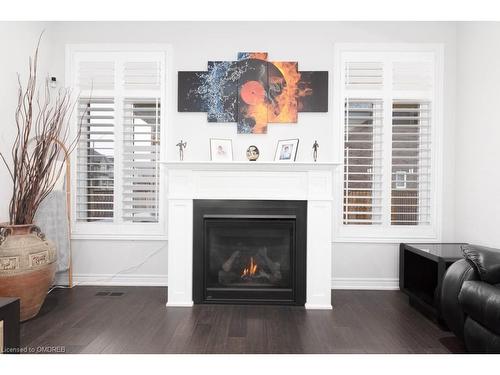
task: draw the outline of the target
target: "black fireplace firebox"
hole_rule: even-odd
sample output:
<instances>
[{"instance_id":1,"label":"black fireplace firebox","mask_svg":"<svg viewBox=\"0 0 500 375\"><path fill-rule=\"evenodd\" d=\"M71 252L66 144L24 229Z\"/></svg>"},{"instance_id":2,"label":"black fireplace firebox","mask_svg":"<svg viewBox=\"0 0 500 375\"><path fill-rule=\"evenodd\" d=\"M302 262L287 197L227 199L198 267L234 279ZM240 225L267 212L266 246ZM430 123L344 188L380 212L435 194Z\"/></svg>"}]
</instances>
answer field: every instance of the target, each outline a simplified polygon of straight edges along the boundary
<instances>
[{"instance_id":1,"label":"black fireplace firebox","mask_svg":"<svg viewBox=\"0 0 500 375\"><path fill-rule=\"evenodd\" d=\"M307 201L241 200L194 200L193 217L193 303L270 304L304 305L306 294L306 241Z\"/></svg>"}]
</instances>

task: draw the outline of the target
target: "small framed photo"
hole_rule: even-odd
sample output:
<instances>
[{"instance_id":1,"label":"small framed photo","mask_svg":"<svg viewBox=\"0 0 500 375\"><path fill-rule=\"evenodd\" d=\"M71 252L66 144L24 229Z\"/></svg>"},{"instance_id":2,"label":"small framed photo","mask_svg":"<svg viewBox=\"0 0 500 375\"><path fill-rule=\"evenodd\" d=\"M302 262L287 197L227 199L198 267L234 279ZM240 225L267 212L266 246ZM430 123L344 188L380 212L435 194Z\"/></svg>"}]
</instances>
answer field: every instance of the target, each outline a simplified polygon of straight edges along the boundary
<instances>
[{"instance_id":1,"label":"small framed photo","mask_svg":"<svg viewBox=\"0 0 500 375\"><path fill-rule=\"evenodd\" d=\"M210 138L210 155L211 161L225 162L233 160L232 141L231 139L224 139Z\"/></svg>"},{"instance_id":2,"label":"small framed photo","mask_svg":"<svg viewBox=\"0 0 500 375\"><path fill-rule=\"evenodd\" d=\"M277 144L276 152L275 154L274 161L280 162L295 161L299 142L299 139L290 139L286 140L279 140Z\"/></svg>"}]
</instances>

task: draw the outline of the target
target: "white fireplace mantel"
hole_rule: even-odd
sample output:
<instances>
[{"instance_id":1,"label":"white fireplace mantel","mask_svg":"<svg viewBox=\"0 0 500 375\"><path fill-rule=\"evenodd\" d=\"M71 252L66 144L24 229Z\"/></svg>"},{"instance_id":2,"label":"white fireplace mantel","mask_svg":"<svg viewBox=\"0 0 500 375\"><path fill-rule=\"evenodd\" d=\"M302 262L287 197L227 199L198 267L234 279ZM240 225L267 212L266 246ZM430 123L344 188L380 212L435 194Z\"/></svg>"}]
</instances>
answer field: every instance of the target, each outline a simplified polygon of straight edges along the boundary
<instances>
[{"instance_id":1,"label":"white fireplace mantel","mask_svg":"<svg viewBox=\"0 0 500 375\"><path fill-rule=\"evenodd\" d=\"M306 309L331 309L331 259L333 176L334 168L341 163L277 162L184 162L162 162L168 201L168 269L169 281L167 306L186 307L193 305L192 293L193 219L193 199L249 199L272 200L307 200L307 250Z\"/></svg>"},{"instance_id":2,"label":"white fireplace mantel","mask_svg":"<svg viewBox=\"0 0 500 375\"><path fill-rule=\"evenodd\" d=\"M209 161L160 161L161 165L166 166L170 169L181 169L204 170L215 170L219 169L228 170L243 170L249 168L253 170L277 170L292 169L297 171L320 170L330 170L334 167L343 164L338 162L286 162L264 161L254 161L256 162L244 161L218 162Z\"/></svg>"}]
</instances>

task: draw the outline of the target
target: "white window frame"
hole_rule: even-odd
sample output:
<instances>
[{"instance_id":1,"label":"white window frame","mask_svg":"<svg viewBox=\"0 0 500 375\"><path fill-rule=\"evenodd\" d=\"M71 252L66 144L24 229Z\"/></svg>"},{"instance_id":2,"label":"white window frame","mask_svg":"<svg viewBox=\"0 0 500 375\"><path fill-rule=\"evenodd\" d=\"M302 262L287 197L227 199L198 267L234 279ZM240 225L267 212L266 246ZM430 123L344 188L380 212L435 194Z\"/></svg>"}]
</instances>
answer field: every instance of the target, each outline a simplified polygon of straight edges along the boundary
<instances>
[{"instance_id":1,"label":"white window frame","mask_svg":"<svg viewBox=\"0 0 500 375\"><path fill-rule=\"evenodd\" d=\"M162 83L160 109L161 126L160 135L160 157L164 159L167 154L168 129L172 119L173 88L172 47L168 44L70 44L66 45L65 68L65 78L67 86L73 86L75 95L79 95L76 78L77 73L76 56L81 53L115 53L128 54L141 53L161 56L162 63L161 76ZM166 240L166 203L165 199L166 191L163 175L163 168L159 168L159 180L158 223L138 223L122 222L122 218L117 218L115 213L116 222L81 222L76 220L76 212L77 150L71 154L71 179L72 183L71 190L71 214L72 230L71 239L134 240ZM121 173L115 175L115 181L114 186L115 202L121 205L122 195L122 182ZM76 111L72 118L72 131L76 134L79 120ZM115 147L122 147L122 135L115 132ZM121 110L123 103L114 103L117 107L115 117L122 116ZM120 163L121 158L119 154L116 162ZM94 91L93 96L97 97L99 92ZM116 92L122 88L115 88ZM119 98L124 95L118 94Z\"/></svg>"},{"instance_id":2,"label":"white window frame","mask_svg":"<svg viewBox=\"0 0 500 375\"><path fill-rule=\"evenodd\" d=\"M401 226L387 224L379 225L343 225L344 168L337 168L335 172L334 197L334 242L360 242L383 243L412 242L430 242L441 241L442 235L443 175L442 171L443 157L443 84L444 74L443 70L444 52L443 45L438 43L409 43L405 44L395 43L336 43L334 47L334 75L333 112L335 129L333 143L337 149L336 160L344 166L344 87L344 67L342 63L346 55L354 53L359 56L366 52L366 57L372 57L376 53L395 55L399 53L418 52L425 54L433 54L434 60L434 87L433 91L431 124L432 128L431 173L432 188L431 193L431 225ZM391 148L386 146L391 144L391 133L385 135L383 169L391 168ZM390 205L391 193L390 186L386 186L382 197L383 207L386 211ZM384 111L392 111L392 103L384 102ZM384 123L384 131L393 125ZM387 90L381 90L381 98ZM418 97L412 97L408 99L423 99Z\"/></svg>"}]
</instances>

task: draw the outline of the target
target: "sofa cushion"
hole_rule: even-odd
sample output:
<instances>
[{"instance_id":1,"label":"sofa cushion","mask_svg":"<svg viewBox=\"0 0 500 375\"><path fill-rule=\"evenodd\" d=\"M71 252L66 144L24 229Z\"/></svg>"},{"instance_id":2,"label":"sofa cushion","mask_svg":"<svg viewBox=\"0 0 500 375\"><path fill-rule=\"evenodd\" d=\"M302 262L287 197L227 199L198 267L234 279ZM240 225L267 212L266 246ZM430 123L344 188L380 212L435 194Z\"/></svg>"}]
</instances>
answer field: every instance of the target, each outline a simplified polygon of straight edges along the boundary
<instances>
[{"instance_id":1,"label":"sofa cushion","mask_svg":"<svg viewBox=\"0 0 500 375\"><path fill-rule=\"evenodd\" d=\"M463 285L458 298L461 306L465 314L473 319L489 330L499 335L500 335L500 289L487 283L480 281L465 281Z\"/></svg>"},{"instance_id":2,"label":"sofa cushion","mask_svg":"<svg viewBox=\"0 0 500 375\"><path fill-rule=\"evenodd\" d=\"M496 284L500 283L500 250L476 245L462 245L462 251L465 258L477 271L481 280L491 284Z\"/></svg>"}]
</instances>

